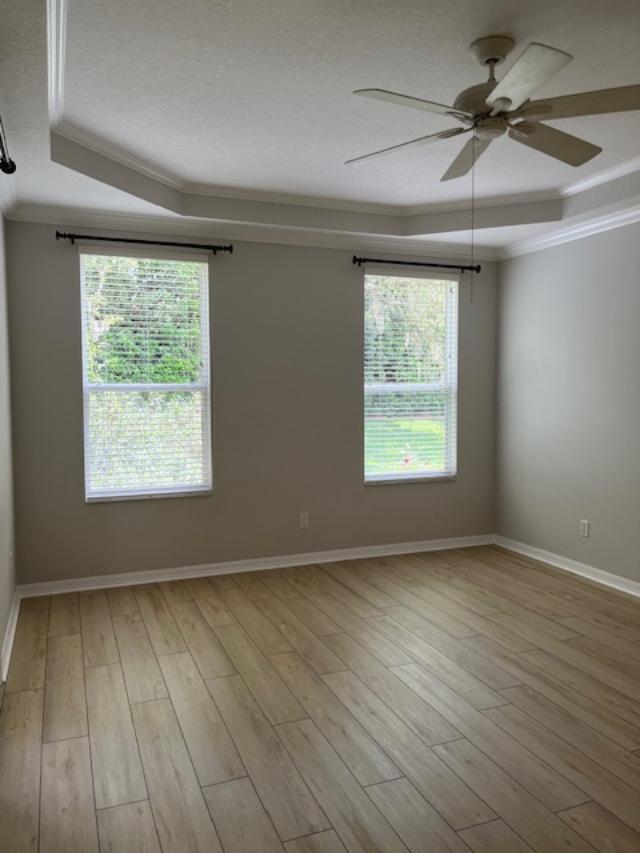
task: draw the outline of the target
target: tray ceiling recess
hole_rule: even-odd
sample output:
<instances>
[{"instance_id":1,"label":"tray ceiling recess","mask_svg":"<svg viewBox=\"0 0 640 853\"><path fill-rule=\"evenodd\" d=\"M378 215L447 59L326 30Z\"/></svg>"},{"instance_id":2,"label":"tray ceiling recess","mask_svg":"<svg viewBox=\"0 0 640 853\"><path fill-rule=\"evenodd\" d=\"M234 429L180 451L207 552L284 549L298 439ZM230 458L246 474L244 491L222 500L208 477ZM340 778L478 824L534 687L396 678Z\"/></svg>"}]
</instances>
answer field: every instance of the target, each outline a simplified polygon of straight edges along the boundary
<instances>
[{"instance_id":1,"label":"tray ceiling recess","mask_svg":"<svg viewBox=\"0 0 640 853\"><path fill-rule=\"evenodd\" d=\"M330 246L464 257L468 253L470 178L461 138L448 138L352 169L343 162L360 151L390 148L410 140L474 126L484 148L476 166L476 241L479 259L509 255L640 219L640 111L612 111L616 105L629 109L622 90L640 82L640 5L634 0L565 0L561 16L553 0L500 2L405 0L401 17L390 3L310 4L289 0L204 4L191 0L165 0L161 16L154 1L78 0L22 0L7 12L2 62L4 83L0 109L19 168L2 203L9 218L149 231ZM527 114L527 105L567 105L566 94L615 89L608 114L584 115L586 110ZM448 105L445 115L351 94L374 84L387 92ZM498 80L478 84L478 58L487 61L487 34L495 31L507 37L490 59L504 59ZM579 157L565 146L564 134L587 142ZM564 156L559 161L541 151L551 144ZM455 159L456 180L441 181ZM489 113L479 117L478 97ZM542 65L556 74L538 73Z\"/></svg>"}]
</instances>

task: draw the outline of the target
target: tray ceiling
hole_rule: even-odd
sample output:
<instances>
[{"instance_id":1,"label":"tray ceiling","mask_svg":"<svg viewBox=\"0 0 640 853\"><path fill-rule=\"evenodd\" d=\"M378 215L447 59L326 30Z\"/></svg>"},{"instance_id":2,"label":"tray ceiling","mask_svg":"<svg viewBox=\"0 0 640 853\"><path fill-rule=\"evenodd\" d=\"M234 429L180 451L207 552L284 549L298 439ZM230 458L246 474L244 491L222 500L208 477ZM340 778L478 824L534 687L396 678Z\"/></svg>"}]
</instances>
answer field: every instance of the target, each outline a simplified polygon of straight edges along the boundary
<instances>
[{"instance_id":1,"label":"tray ceiling","mask_svg":"<svg viewBox=\"0 0 640 853\"><path fill-rule=\"evenodd\" d=\"M517 40L512 60L530 40L545 42L574 54L574 60L539 96L549 96L640 82L640 6L636 0L483 0L403 0L394 4L383 0L135 0L49 0L49 34L44 2L0 0L5 36L0 47L0 70L4 82L0 106L19 171L0 188L9 217L95 221L125 216L167 227L174 220L184 230L240 236L242 228L263 238L310 242L322 232L324 242L384 240L420 249L424 241L464 246L468 243L470 178L441 184L439 178L462 145L456 140L352 168L342 163L348 157L447 127L447 119L353 97L352 89L375 85L450 103L461 89L484 80L485 73L468 52L469 42L491 32L507 32ZM494 144L476 168L476 192L480 208L476 245L499 248L551 232L561 224L579 225L590 217L614 217L640 205L640 164L637 160L640 112L557 122L563 129L604 147L601 155L577 170L502 138Z\"/></svg>"}]
</instances>

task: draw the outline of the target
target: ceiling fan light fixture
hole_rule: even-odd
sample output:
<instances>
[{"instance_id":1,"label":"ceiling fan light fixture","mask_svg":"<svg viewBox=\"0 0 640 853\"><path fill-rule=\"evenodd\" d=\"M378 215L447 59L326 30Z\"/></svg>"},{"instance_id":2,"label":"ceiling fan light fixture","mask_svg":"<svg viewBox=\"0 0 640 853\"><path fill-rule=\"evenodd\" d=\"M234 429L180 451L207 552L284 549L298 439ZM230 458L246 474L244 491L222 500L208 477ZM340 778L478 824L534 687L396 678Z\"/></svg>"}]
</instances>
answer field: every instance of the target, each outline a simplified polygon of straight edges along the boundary
<instances>
[{"instance_id":1,"label":"ceiling fan light fixture","mask_svg":"<svg viewBox=\"0 0 640 853\"><path fill-rule=\"evenodd\" d=\"M478 120L475 126L475 131L477 138L485 140L491 140L499 137L505 133L509 127L508 121L502 117L488 117Z\"/></svg>"}]
</instances>

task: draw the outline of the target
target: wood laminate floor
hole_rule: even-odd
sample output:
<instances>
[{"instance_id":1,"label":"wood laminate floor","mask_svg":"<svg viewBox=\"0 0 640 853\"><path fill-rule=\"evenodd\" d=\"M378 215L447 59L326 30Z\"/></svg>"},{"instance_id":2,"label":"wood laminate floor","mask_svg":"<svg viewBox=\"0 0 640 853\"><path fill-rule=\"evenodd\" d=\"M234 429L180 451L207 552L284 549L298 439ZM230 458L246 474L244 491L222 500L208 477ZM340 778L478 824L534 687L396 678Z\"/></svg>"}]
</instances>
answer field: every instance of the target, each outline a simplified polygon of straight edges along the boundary
<instances>
[{"instance_id":1,"label":"wood laminate floor","mask_svg":"<svg viewBox=\"0 0 640 853\"><path fill-rule=\"evenodd\" d=\"M192 853L527 853L637 853L640 849L640 602L491 546L136 586L23 600L0 721L0 849L5 853Z\"/></svg>"}]
</instances>

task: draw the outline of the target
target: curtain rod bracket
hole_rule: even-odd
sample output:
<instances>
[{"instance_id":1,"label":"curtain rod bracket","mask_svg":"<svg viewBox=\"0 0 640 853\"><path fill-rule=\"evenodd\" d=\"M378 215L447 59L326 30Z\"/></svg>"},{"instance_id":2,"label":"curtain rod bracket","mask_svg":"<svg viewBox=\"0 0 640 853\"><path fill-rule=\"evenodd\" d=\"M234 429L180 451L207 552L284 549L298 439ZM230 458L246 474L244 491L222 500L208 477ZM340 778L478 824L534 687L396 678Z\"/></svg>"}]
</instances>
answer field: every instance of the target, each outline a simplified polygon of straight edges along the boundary
<instances>
[{"instance_id":1,"label":"curtain rod bracket","mask_svg":"<svg viewBox=\"0 0 640 853\"><path fill-rule=\"evenodd\" d=\"M455 269L461 272L468 271L479 273L481 272L481 265L463 265L406 261L370 258L353 255L352 259L352 263L360 268L363 264L370 263L389 264L394 265L420 267L425 267L439 269Z\"/></svg>"},{"instance_id":2,"label":"curtain rod bracket","mask_svg":"<svg viewBox=\"0 0 640 853\"><path fill-rule=\"evenodd\" d=\"M66 233L56 230L55 235L57 240L69 240L73 246L77 239L118 243L146 245L154 245L185 248L198 249L210 251L215 255L219 252L224 252L233 253L233 244L223 245L215 245L191 243L124 238L119 238L89 235L85 235L70 233Z\"/></svg>"}]
</instances>

